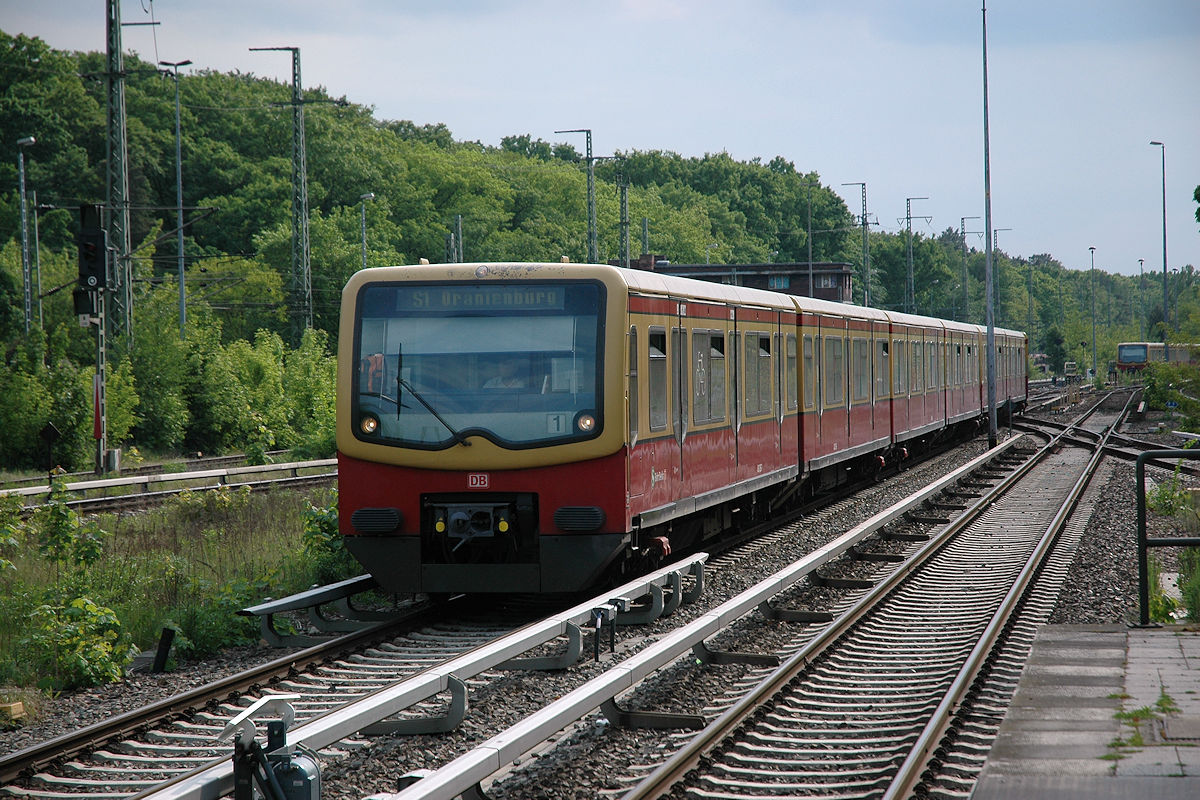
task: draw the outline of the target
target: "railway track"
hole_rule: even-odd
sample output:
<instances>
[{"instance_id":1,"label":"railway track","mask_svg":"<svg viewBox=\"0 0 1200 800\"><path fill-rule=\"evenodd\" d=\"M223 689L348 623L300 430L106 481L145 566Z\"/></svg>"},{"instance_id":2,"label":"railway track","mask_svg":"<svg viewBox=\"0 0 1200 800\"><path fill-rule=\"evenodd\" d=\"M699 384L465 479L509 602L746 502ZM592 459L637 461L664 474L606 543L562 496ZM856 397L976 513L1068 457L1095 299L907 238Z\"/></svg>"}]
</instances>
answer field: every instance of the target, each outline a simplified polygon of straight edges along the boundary
<instances>
[{"instance_id":1,"label":"railway track","mask_svg":"<svg viewBox=\"0 0 1200 800\"><path fill-rule=\"evenodd\" d=\"M976 719L989 716L997 725L1006 705L976 683L990 662L1011 663L996 647L1007 627L1022 624L1013 615L1053 548L1053 544L1104 452L1102 444L1092 452L1070 447L1048 447L1018 475L980 518L950 526L913 559L857 602L853 609L792 657L625 797L632 799L663 797L679 784L690 797L713 798L807 796L900 798L940 791L960 791L982 765L991 732ZM959 785L949 790L937 784L949 776ZM1041 588L1042 598L1031 605L1045 609L1047 589Z\"/></svg>"},{"instance_id":2,"label":"railway track","mask_svg":"<svg viewBox=\"0 0 1200 800\"><path fill-rule=\"evenodd\" d=\"M220 769L222 764L228 764L228 746L202 751L202 755L196 757L168 750L149 748L141 760L128 757L135 754L140 745L133 744L99 751L110 755L102 755L99 764L85 764L83 769L68 762L60 755L54 761L62 766L56 778L49 780L44 776L52 774L44 771L36 779L23 781L22 785L5 787L4 792L10 795L34 797L56 797L63 792L77 795L81 790L99 797L126 797L135 793L149 797L211 796L211 790L179 789L177 768L190 767L192 772L203 772L207 769ZM867 546L858 543L845 551L857 557L843 571L856 572L864 564L874 563L873 559L889 557L887 542L903 543L925 535L911 530L929 526L920 520L928 517L955 512L962 508L962 500L955 497L955 493L968 495L978 493L967 485L966 491L952 489L931 500L927 498L925 511L906 511L899 521L893 521L888 530L874 536L877 545ZM372 671L371 665L382 667L374 661L388 658L374 651L364 658L354 657L328 675L316 678L316 689L309 685L308 679L291 683L281 682L271 688L272 693L295 690L314 693L312 704L306 699L300 716L304 719L320 720L322 711L344 707L349 696L345 687L353 687L358 679L353 676ZM211 748L216 729L249 701L230 701L221 706L211 706L204 716L195 718L184 724L183 735L186 740L192 740L192 748L199 739ZM159 768L169 764L176 777L173 790L162 783L163 774L149 773L144 780L114 777L114 772L104 772L114 764L117 773L123 776L139 764L148 769ZM351 734L349 739L338 739L342 744L324 743L321 747L332 747L341 752L352 749L365 741L361 736ZM781 658L792 659L810 645L799 643L781 651ZM726 709L740 702L737 697L729 697L719 703L717 707L706 711L705 716L710 716L709 711L724 713ZM994 464L990 475L985 468L984 474L975 480L979 482L993 482L998 476ZM850 604L850 600L843 598L832 601L831 606L837 611ZM833 585L844 579L847 586L853 585L857 578L832 578ZM894 637L896 633L879 628L875 636ZM756 680L763 667L750 669L747 675ZM365 689L358 703L370 702L370 691ZM479 681L467 681L469 691L474 692ZM1051 472L1062 473L1066 469L1058 464ZM677 734L681 742L689 740L691 735ZM196 758L209 764L208 768L196 765ZM471 641L469 632L462 631L463 641ZM98 792L101 786L114 787L112 791ZM835 516L838 512L836 505L827 512ZM32 770L26 768L22 771L28 776ZM626 650L635 650L626 641ZM1063 452L1071 452L1075 448L1063 448ZM756 548L752 547L748 552L761 549L761 545ZM628 640L640 638L636 636L622 638ZM652 646L655 636L647 640ZM104 759L110 759L108 767L104 763ZM833 571L827 569L826 578ZM158 742L147 743L159 747ZM446 653L443 658L454 658ZM435 707L445 703L434 702ZM435 794L415 796L441 796ZM45 757L42 763L52 759Z\"/></svg>"},{"instance_id":3,"label":"railway track","mask_svg":"<svg viewBox=\"0 0 1200 800\"><path fill-rule=\"evenodd\" d=\"M246 487L253 491L304 488L331 485L337 479L336 459L321 460L197 470L174 473L154 473L63 483L62 488L69 498L65 503L79 513L94 513L144 508L161 502L182 492ZM18 495L25 504L26 512L35 511L40 500L50 493L49 485L41 484L1 490L0 494Z\"/></svg>"},{"instance_id":4,"label":"railway track","mask_svg":"<svg viewBox=\"0 0 1200 800\"><path fill-rule=\"evenodd\" d=\"M282 682L273 677L281 670L305 672L307 665L319 665L326 661L345 662L332 680L321 671L315 681L326 688L311 709L305 701L297 716L306 720L310 713L349 699L342 686L354 687L357 682L345 676L363 670L358 664L381 658L374 652L364 656L345 655L351 648L344 642L338 652L316 647L285 658L266 668L234 679L205 693L194 693L177 704L166 703L142 713L113 721L114 727L107 730L96 727L0 761L0 778L7 782L22 774L26 779L4 788L5 794L32 797L51 797L62 791L75 792L86 786L88 792L106 797L124 797L165 776L151 772L148 777L136 777L136 770L169 764L174 774L213 759L216 728L251 700L239 698L247 687L270 685L270 692L302 690L296 682ZM160 730L165 718L184 719L183 735L195 752L183 752L183 745L164 743L175 735L172 730ZM98 761L84 760L83 753L115 737L119 743L100 746ZM852 500L845 500L819 514L836 517ZM154 731L153 738L165 741L143 742L143 737L128 738L132 731ZM623 648L636 647L639 634L622 633ZM763 549L767 542L745 544L747 554ZM203 708L200 717L179 707ZM99 786L119 787L108 793L98 791ZM328 690L331 685L339 686L337 694Z\"/></svg>"}]
</instances>

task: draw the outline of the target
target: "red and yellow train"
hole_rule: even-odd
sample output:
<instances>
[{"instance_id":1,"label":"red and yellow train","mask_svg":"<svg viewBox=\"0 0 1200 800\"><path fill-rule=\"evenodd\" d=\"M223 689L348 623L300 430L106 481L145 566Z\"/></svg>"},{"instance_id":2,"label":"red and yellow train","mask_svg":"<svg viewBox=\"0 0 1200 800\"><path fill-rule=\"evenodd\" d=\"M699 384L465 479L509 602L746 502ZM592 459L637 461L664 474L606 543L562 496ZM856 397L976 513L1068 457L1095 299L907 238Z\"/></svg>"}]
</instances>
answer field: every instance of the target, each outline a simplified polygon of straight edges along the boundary
<instances>
[{"instance_id":1,"label":"red and yellow train","mask_svg":"<svg viewBox=\"0 0 1200 800\"><path fill-rule=\"evenodd\" d=\"M571 592L643 566L676 548L696 543L905 457L908 452L985 419L985 330L973 325L601 265L498 263L375 268L357 272L343 290L337 390L340 526L347 548L391 592ZM996 330L997 404L1025 404L1027 336L1018 331Z\"/></svg>"}]
</instances>

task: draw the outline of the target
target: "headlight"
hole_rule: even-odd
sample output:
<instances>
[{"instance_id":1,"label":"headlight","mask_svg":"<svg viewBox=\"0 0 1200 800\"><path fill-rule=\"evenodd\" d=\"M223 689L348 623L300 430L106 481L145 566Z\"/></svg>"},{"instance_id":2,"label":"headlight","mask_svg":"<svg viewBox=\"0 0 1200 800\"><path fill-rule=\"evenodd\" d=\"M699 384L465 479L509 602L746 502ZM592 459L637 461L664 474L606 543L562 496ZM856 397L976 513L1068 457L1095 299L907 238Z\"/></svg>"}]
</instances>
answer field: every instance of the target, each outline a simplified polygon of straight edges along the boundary
<instances>
[{"instance_id":1,"label":"headlight","mask_svg":"<svg viewBox=\"0 0 1200 800\"><path fill-rule=\"evenodd\" d=\"M594 416L587 414L581 414L576 421L577 428L582 432L586 433L594 430L596 423Z\"/></svg>"},{"instance_id":2,"label":"headlight","mask_svg":"<svg viewBox=\"0 0 1200 800\"><path fill-rule=\"evenodd\" d=\"M379 427L379 420L375 416L369 415L363 415L360 420L360 430L367 435L374 435L377 431Z\"/></svg>"}]
</instances>

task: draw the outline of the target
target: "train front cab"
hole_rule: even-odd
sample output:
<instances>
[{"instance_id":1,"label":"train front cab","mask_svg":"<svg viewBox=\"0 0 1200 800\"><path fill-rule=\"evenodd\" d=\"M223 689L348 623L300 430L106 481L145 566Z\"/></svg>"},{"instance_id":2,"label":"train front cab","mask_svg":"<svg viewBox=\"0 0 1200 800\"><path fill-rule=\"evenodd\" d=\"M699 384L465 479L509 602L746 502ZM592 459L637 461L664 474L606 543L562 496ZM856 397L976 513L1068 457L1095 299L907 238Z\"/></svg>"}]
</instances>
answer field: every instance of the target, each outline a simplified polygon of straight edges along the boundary
<instances>
[{"instance_id":1,"label":"train front cab","mask_svg":"<svg viewBox=\"0 0 1200 800\"><path fill-rule=\"evenodd\" d=\"M627 545L625 383L624 365L627 288L614 268L573 264L468 264L371 269L356 273L344 289L338 367L339 526L348 550L391 592L571 592L588 585Z\"/></svg>"}]
</instances>

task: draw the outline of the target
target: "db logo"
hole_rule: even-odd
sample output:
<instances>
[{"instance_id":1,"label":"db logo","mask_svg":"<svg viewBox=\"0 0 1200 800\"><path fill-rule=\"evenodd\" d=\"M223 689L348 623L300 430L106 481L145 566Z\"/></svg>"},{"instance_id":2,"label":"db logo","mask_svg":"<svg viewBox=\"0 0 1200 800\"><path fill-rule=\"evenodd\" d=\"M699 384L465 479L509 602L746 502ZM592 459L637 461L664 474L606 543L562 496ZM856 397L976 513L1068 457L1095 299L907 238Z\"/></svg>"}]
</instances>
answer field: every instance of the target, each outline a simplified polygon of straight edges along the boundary
<instances>
[{"instance_id":1,"label":"db logo","mask_svg":"<svg viewBox=\"0 0 1200 800\"><path fill-rule=\"evenodd\" d=\"M489 475L486 473L468 473L468 487L472 489L487 489L489 486Z\"/></svg>"}]
</instances>

